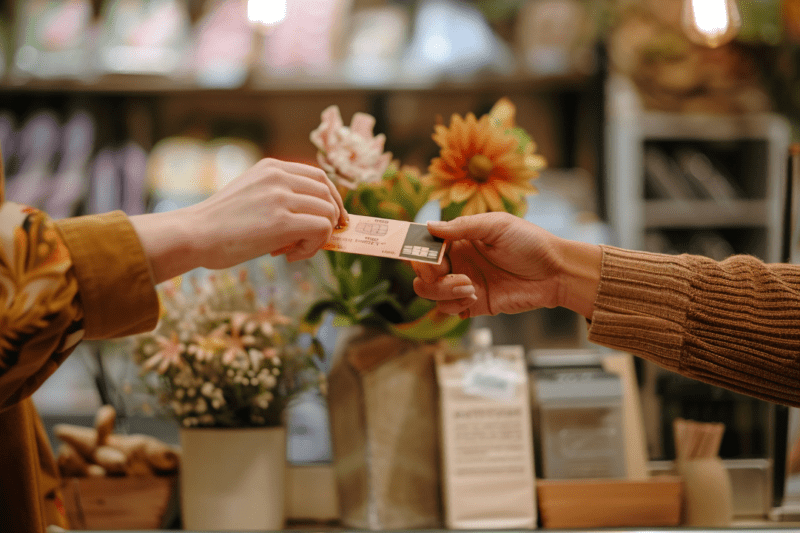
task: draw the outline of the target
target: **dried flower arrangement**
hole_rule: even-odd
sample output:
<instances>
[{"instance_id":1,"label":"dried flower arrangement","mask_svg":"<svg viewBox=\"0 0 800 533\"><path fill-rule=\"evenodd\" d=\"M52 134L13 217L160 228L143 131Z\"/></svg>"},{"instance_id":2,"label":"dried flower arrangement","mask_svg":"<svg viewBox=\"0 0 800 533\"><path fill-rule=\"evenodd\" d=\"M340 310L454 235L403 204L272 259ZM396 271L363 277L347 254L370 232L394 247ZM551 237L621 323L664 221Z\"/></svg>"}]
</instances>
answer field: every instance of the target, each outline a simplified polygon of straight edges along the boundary
<instances>
[{"instance_id":1,"label":"dried flower arrangement","mask_svg":"<svg viewBox=\"0 0 800 533\"><path fill-rule=\"evenodd\" d=\"M280 425L283 409L290 395L309 386L323 386L324 374L317 369L322 348L312 339L304 347L300 341L302 330L299 320L282 314L276 307L274 295L258 298L256 287L248 278L245 269L238 276L227 270L213 273L200 282L193 278L191 290L186 290L179 281L160 290L162 313L155 331L135 337L134 356L151 388L183 427L249 427Z\"/></svg>"}]
</instances>

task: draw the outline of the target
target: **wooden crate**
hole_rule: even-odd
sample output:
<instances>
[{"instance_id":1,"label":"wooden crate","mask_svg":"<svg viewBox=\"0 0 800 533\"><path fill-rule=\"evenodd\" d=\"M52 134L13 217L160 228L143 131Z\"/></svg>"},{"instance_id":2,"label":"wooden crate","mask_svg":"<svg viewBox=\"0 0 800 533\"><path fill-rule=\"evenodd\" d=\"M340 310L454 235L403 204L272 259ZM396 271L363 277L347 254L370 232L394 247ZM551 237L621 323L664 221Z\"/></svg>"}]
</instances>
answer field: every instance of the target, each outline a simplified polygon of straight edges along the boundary
<instances>
[{"instance_id":1,"label":"wooden crate","mask_svg":"<svg viewBox=\"0 0 800 533\"><path fill-rule=\"evenodd\" d=\"M642 480L612 479L563 480L537 480L537 494L541 524L545 528L651 527L679 525L681 520L681 504L682 486L681 479L676 476L659 476Z\"/></svg>"},{"instance_id":2,"label":"wooden crate","mask_svg":"<svg viewBox=\"0 0 800 533\"><path fill-rule=\"evenodd\" d=\"M160 529L166 526L177 512L177 476L140 476L67 478L63 480L62 487L65 509L72 529L93 530Z\"/></svg>"}]
</instances>

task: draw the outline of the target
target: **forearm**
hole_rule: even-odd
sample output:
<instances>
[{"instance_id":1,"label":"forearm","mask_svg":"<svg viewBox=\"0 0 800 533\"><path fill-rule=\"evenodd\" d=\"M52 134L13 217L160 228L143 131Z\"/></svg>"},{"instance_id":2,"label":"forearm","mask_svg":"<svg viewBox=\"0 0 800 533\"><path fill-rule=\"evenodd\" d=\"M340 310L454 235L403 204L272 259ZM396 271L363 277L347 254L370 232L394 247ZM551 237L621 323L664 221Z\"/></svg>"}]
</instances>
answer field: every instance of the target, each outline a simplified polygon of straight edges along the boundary
<instances>
[{"instance_id":1,"label":"forearm","mask_svg":"<svg viewBox=\"0 0 800 533\"><path fill-rule=\"evenodd\" d=\"M149 263L155 284L168 280L200 266L200 254L197 244L196 225L193 221L192 209L187 208L169 212L138 215L129 218L140 240Z\"/></svg>"},{"instance_id":2,"label":"forearm","mask_svg":"<svg viewBox=\"0 0 800 533\"><path fill-rule=\"evenodd\" d=\"M600 279L602 258L602 252L600 246L574 241L560 240L557 245L561 266L559 284L559 305L575 312L591 320Z\"/></svg>"},{"instance_id":3,"label":"forearm","mask_svg":"<svg viewBox=\"0 0 800 533\"><path fill-rule=\"evenodd\" d=\"M721 263L700 256L651 254L605 247L603 260L602 275L589 334L591 342L636 354L665 368L702 381L775 402L800 405L800 267L793 265L767 265L750 256L734 256Z\"/></svg>"}]
</instances>

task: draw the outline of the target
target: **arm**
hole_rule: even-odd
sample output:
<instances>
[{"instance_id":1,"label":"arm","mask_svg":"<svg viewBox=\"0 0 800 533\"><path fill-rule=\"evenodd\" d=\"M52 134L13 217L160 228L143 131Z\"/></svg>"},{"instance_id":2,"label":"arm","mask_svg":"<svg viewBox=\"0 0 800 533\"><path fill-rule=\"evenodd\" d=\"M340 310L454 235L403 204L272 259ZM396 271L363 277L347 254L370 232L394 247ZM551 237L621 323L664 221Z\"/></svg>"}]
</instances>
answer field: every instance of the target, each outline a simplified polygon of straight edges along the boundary
<instances>
[{"instance_id":1,"label":"arm","mask_svg":"<svg viewBox=\"0 0 800 533\"><path fill-rule=\"evenodd\" d=\"M800 406L800 266L780 264L769 265L749 256L735 256L719 263L699 256L652 254L562 240L519 218L493 213L429 225L430 232L449 241L448 260L439 266L416 263L415 291L421 296L437 300L440 311L463 316L520 312L543 307L563 306L590 319L589 339L595 343L627 351L686 376L774 402Z\"/></svg>"},{"instance_id":2,"label":"arm","mask_svg":"<svg viewBox=\"0 0 800 533\"><path fill-rule=\"evenodd\" d=\"M65 359L81 339L103 339L121 337L153 329L157 323L159 307L155 284L197 267L225 268L268 253L279 253L286 248L289 261L312 256L327 240L336 224L345 222L347 216L338 193L322 171L306 165L264 159L205 201L191 207L167 213L143 215L129 218L121 212L72 218L54 222L37 210L11 203L0 203L0 295L7 306L0 313L0 410L30 395Z\"/></svg>"},{"instance_id":3,"label":"arm","mask_svg":"<svg viewBox=\"0 0 800 533\"><path fill-rule=\"evenodd\" d=\"M718 262L700 256L651 254L603 246L602 274L589 333L592 342L631 352L668 369L705 382L777 403L800 405L800 265L766 264L751 256L740 255Z\"/></svg>"},{"instance_id":4,"label":"arm","mask_svg":"<svg viewBox=\"0 0 800 533\"><path fill-rule=\"evenodd\" d=\"M206 200L195 205L172 212L133 216L131 221L138 235L151 266L155 283L161 282L198 267L217 269L230 267L259 256L286 252L289 262L309 258L328 240L335 227L346 223L347 215L340 195L322 170L307 165L270 159L264 159Z\"/></svg>"},{"instance_id":5,"label":"arm","mask_svg":"<svg viewBox=\"0 0 800 533\"><path fill-rule=\"evenodd\" d=\"M0 278L5 304L2 314L3 326L0 336L0 410L30 395L72 351L77 343L86 336L110 336L152 328L157 318L158 305L147 265L132 229L123 214L115 214L77 219L58 225L37 210L7 202L0 205L0 241Z\"/></svg>"}]
</instances>

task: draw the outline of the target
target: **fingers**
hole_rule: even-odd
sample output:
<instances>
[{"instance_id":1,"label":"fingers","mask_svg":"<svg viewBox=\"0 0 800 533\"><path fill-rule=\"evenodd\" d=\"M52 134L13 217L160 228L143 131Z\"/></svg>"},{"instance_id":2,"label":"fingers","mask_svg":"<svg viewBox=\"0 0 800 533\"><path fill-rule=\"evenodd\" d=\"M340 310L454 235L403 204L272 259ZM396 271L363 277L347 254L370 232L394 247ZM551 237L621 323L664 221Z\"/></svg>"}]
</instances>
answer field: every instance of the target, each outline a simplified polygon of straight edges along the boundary
<instances>
[{"instance_id":1,"label":"fingers","mask_svg":"<svg viewBox=\"0 0 800 533\"><path fill-rule=\"evenodd\" d=\"M294 214L304 214L323 217L329 221L331 231L338 225L338 215L334 205L330 202L315 196L293 191L284 196L277 204Z\"/></svg>"},{"instance_id":2,"label":"fingers","mask_svg":"<svg viewBox=\"0 0 800 533\"><path fill-rule=\"evenodd\" d=\"M325 187L329 196L323 199L331 198L337 209L336 220L336 226L344 226L347 222L347 213L344 207L343 200L339 192L335 186L327 176L321 169L305 164L287 161L275 160L270 160L273 164L289 173L307 177L319 183Z\"/></svg>"},{"instance_id":3,"label":"fingers","mask_svg":"<svg viewBox=\"0 0 800 533\"><path fill-rule=\"evenodd\" d=\"M409 261L417 276L429 283L433 282L439 278L449 273L451 269L450 263L446 255L440 264L427 263L415 261Z\"/></svg>"},{"instance_id":4,"label":"fingers","mask_svg":"<svg viewBox=\"0 0 800 533\"><path fill-rule=\"evenodd\" d=\"M413 287L415 291L420 297L431 300L438 301L460 299L473 296L477 294L470 278L463 274L449 274L431 281L426 281L423 277L414 278Z\"/></svg>"},{"instance_id":5,"label":"fingers","mask_svg":"<svg viewBox=\"0 0 800 533\"><path fill-rule=\"evenodd\" d=\"M312 257L329 239L332 233L333 228L328 218L303 213L301 214L294 214L290 223L291 229L286 232L289 242L292 243L286 253L286 259L291 262ZM275 252L288 248L285 246Z\"/></svg>"}]
</instances>

